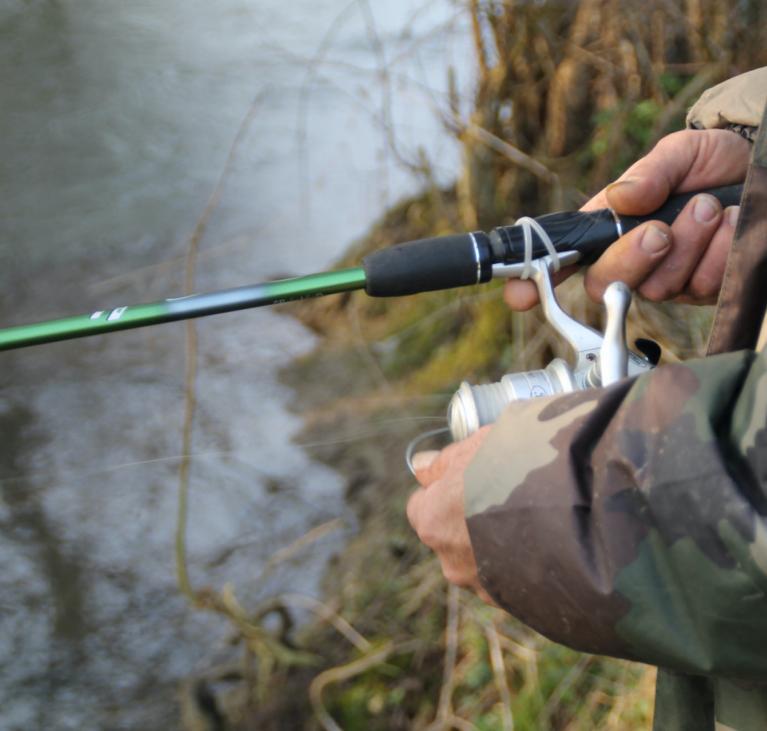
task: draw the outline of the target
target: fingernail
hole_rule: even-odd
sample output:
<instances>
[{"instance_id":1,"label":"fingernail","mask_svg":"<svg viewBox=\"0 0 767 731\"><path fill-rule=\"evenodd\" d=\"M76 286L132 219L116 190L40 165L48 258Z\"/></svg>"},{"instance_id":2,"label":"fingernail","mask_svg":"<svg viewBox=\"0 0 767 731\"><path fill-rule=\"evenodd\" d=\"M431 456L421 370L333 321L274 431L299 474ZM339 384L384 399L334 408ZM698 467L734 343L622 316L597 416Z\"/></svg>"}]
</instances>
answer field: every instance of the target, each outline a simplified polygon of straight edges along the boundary
<instances>
[{"instance_id":1,"label":"fingernail","mask_svg":"<svg viewBox=\"0 0 767 731\"><path fill-rule=\"evenodd\" d=\"M439 454L439 451L433 450L424 451L414 454L412 460L412 465L415 471L420 471L428 468Z\"/></svg>"},{"instance_id":2,"label":"fingernail","mask_svg":"<svg viewBox=\"0 0 767 731\"><path fill-rule=\"evenodd\" d=\"M619 180L611 184L607 188L607 192L613 192L619 189L624 190L628 190L635 185L640 179L630 176Z\"/></svg>"},{"instance_id":3,"label":"fingernail","mask_svg":"<svg viewBox=\"0 0 767 731\"><path fill-rule=\"evenodd\" d=\"M665 232L654 225L650 224L645 229L641 241L641 247L645 252L653 255L657 255L669 247L670 242L669 237Z\"/></svg>"},{"instance_id":4,"label":"fingernail","mask_svg":"<svg viewBox=\"0 0 767 731\"><path fill-rule=\"evenodd\" d=\"M740 206L730 206L726 210L727 221L730 227L735 228L737 225L740 210Z\"/></svg>"},{"instance_id":5,"label":"fingernail","mask_svg":"<svg viewBox=\"0 0 767 731\"><path fill-rule=\"evenodd\" d=\"M706 194L702 194L696 197L693 207L693 215L695 220L700 223L707 223L716 218L719 212L719 207L717 201L713 196Z\"/></svg>"}]
</instances>

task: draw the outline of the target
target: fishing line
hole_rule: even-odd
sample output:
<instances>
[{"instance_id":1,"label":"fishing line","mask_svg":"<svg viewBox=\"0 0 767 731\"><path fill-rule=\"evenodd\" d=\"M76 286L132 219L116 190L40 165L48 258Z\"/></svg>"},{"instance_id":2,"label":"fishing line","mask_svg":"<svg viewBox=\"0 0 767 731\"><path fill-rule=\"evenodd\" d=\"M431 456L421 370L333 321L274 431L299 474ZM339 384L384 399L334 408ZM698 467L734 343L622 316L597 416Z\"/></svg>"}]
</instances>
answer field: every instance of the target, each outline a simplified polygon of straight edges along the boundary
<instances>
[{"instance_id":1,"label":"fishing line","mask_svg":"<svg viewBox=\"0 0 767 731\"><path fill-rule=\"evenodd\" d=\"M443 427L441 428L425 432L417 436L408 443L405 455L405 460L408 468L414 477L416 472L412 462L412 458L417 445L429 438L440 435L445 434L450 432L449 427Z\"/></svg>"},{"instance_id":2,"label":"fishing line","mask_svg":"<svg viewBox=\"0 0 767 731\"><path fill-rule=\"evenodd\" d=\"M360 433L359 431L355 432L354 436L344 437L336 439L310 442L296 442L295 445L304 448L312 448L357 442L390 433L395 433L395 430L379 430ZM433 417L407 417L400 419L393 419L386 422L391 424L414 421L431 421L444 422L445 416L435 416Z\"/></svg>"},{"instance_id":3,"label":"fishing line","mask_svg":"<svg viewBox=\"0 0 767 731\"><path fill-rule=\"evenodd\" d=\"M560 270L560 262L559 255L549 235L543 227L534 218L525 216L517 219L514 225L520 226L523 234L524 250L523 269L519 279L525 280L529 279L533 271L532 265L533 259L533 231L537 234L540 240L544 245L548 254L551 258L553 271L556 272Z\"/></svg>"},{"instance_id":4,"label":"fishing line","mask_svg":"<svg viewBox=\"0 0 767 731\"><path fill-rule=\"evenodd\" d=\"M0 478L0 487L17 482L36 480L46 480L48 484L30 492L32 494L75 479L99 476L131 468L177 462L184 458L183 453L101 467L90 470L66 472L58 475L46 470L33 471L7 477ZM315 448L355 442L394 432L394 429L384 430L379 429L342 437L337 439L300 442L292 442L294 446L305 448ZM245 457L247 453L239 451L218 451L194 452L189 456L193 459L228 458L239 462L251 468L267 479L274 477L274 473L268 472ZM411 416L388 419L378 424L382 426L421 421L445 421L443 416Z\"/></svg>"}]
</instances>

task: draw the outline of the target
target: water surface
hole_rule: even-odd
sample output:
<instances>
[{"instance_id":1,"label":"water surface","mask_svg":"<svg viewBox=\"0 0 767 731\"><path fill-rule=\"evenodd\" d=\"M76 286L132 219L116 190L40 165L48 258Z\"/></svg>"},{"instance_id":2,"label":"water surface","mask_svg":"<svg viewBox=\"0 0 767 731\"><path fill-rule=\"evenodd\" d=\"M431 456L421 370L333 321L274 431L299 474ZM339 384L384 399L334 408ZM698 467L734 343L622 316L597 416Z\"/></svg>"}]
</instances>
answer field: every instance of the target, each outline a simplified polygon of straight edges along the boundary
<instances>
[{"instance_id":1,"label":"water surface","mask_svg":"<svg viewBox=\"0 0 767 731\"><path fill-rule=\"evenodd\" d=\"M8 325L182 294L184 253L239 133L235 156L203 235L196 284L199 291L326 269L387 205L419 185L394 159L381 120L393 122L401 148L411 155L420 144L437 163L436 174L448 180L457 164L456 150L435 119L434 106L443 100L447 63L463 64L468 52L450 3L395 0L370 8L362 2L250 0L190 1L33 0L0 5L0 324ZM178 726L178 682L232 657L222 620L190 610L176 589L173 544L184 397L184 325L170 325L0 354L0 552L5 570L0 578L0 728L166 729ZM339 516L351 523L338 475L306 457L291 441L301 422L285 408L291 396L275 377L278 367L311 348L313 337L294 320L266 309L200 320L198 400L193 437L189 547L193 582L216 587L231 581L246 606L284 590L316 594L324 562L342 545L344 531L334 532L260 585L254 581L264 560L311 528Z\"/></svg>"}]
</instances>

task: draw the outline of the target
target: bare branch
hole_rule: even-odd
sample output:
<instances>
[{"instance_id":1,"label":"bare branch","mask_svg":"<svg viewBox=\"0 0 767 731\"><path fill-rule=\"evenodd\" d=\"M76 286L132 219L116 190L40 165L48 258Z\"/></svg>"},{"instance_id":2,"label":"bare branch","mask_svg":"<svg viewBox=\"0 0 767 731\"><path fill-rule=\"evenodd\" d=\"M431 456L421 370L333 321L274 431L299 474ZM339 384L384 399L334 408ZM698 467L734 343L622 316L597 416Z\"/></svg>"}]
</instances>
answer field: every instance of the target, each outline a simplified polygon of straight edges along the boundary
<instances>
[{"instance_id":1,"label":"bare branch","mask_svg":"<svg viewBox=\"0 0 767 731\"><path fill-rule=\"evenodd\" d=\"M459 588L451 584L448 588L447 605L447 617L445 633L445 652L442 683L436 718L427 728L427 731L435 731L449 727L453 717L452 700L459 637L458 633L460 616L459 607Z\"/></svg>"},{"instance_id":2,"label":"bare branch","mask_svg":"<svg viewBox=\"0 0 767 731\"><path fill-rule=\"evenodd\" d=\"M514 731L514 722L511 704L512 699L506 675L506 671L498 633L494 623L490 622L485 625L485 630L496 686L498 690L501 702L503 727L504 731Z\"/></svg>"}]
</instances>

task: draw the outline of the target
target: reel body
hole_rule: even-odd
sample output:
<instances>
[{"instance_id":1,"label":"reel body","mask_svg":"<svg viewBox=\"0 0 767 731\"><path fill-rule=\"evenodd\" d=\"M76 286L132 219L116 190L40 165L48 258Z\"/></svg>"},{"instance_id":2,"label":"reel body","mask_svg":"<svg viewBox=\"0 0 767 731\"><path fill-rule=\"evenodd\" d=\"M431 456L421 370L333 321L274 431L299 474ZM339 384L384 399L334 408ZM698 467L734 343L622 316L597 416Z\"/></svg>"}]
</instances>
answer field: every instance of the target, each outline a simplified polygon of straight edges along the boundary
<instances>
[{"instance_id":1,"label":"reel body","mask_svg":"<svg viewBox=\"0 0 767 731\"><path fill-rule=\"evenodd\" d=\"M474 385L464 381L449 403L447 417L449 431L454 441L466 438L483 426L495 422L507 405L513 401L557 395L583 389L609 385L625 377L638 375L653 368L659 360L660 348L651 341L637 341L643 353L639 354L627 350L625 334L626 318L632 295L624 282L614 282L606 290L603 296L607 317L605 330L603 334L577 321L565 312L557 301L551 279L552 257L543 257L530 263L531 277L537 286L542 308L547 320L572 346L577 357L573 366L561 358L555 358L543 369L508 373L495 383ZM519 277L518 266L494 265L494 277ZM558 256L560 263L567 264L578 255L574 252L566 252Z\"/></svg>"}]
</instances>

